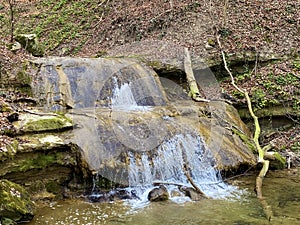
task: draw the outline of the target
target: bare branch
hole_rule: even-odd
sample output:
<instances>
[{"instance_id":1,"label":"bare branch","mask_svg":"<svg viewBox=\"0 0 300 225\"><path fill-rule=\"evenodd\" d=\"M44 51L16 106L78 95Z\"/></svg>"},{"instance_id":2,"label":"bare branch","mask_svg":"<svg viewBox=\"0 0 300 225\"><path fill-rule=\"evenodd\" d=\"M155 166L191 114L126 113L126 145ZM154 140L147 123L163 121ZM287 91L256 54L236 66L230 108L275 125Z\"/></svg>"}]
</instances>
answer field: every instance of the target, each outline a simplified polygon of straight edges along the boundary
<instances>
[{"instance_id":1,"label":"bare branch","mask_svg":"<svg viewBox=\"0 0 300 225\"><path fill-rule=\"evenodd\" d=\"M224 66L226 70L230 76L232 85L240 92L243 93L247 101L247 104L249 112L254 121L255 129L253 140L255 144L259 156L258 159L258 163L262 163L263 166L259 174L256 179L256 189L255 187L257 197L260 201L263 207L264 211L265 214L268 220L270 221L273 214L271 209L263 198L262 191L262 187L263 179L265 176L269 168L269 161L264 159L265 152L264 151L261 147L259 143L259 137L261 132L260 125L258 119L258 117L254 114L252 106L251 100L247 91L240 88L236 85L233 75L228 67L226 60L225 54L222 48L222 46L220 40L219 35L216 35L217 42L221 50L222 57L224 65Z\"/></svg>"}]
</instances>

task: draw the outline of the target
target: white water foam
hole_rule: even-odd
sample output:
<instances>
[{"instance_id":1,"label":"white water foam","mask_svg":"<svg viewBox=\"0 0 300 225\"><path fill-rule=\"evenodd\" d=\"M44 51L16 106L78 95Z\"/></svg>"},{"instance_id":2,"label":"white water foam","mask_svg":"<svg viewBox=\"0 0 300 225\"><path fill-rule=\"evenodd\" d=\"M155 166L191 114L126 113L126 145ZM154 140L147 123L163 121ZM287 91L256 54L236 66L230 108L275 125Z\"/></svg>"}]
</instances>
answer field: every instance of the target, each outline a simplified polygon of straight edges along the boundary
<instances>
[{"instance_id":1,"label":"white water foam","mask_svg":"<svg viewBox=\"0 0 300 225\"><path fill-rule=\"evenodd\" d=\"M157 153L150 158L147 153L142 153L138 160L136 158L132 152L129 156L130 160L129 173L129 179L130 189L135 189L142 202L147 202L147 196L150 190L153 189L153 183L173 183L178 185L167 185L167 187L169 194L180 185L192 187L184 173L183 167L184 163L188 163L191 177L200 189L209 197L215 199L227 199L232 197L236 197L241 193L238 188L223 182L221 175L214 167L214 160L209 150L200 136L188 134L187 135L179 134L168 140L163 142L158 148ZM181 196L182 197L172 197L171 200L178 202L184 202L189 200L189 198Z\"/></svg>"}]
</instances>

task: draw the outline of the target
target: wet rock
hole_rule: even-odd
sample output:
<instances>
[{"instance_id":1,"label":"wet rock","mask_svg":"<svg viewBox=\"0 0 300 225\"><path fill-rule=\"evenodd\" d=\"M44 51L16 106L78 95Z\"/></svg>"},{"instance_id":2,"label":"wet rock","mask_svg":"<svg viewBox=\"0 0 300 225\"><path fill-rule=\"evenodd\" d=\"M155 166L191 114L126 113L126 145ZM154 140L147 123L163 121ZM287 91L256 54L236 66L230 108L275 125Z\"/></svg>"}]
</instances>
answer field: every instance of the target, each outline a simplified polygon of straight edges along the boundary
<instances>
[{"instance_id":1,"label":"wet rock","mask_svg":"<svg viewBox=\"0 0 300 225\"><path fill-rule=\"evenodd\" d=\"M65 191L77 191L83 187L83 176L87 176L85 171L81 170L84 168L79 158L79 150L74 146L63 142L63 139L55 135L39 134L19 137L19 141L14 148L7 148L11 151L6 153L6 155L0 154L1 165L0 170L0 176L14 182L22 185L33 195L37 194L35 198L44 198L39 194L48 192L52 195L51 198L61 198L66 195ZM65 188L72 182L76 187ZM13 154L15 157L8 157Z\"/></svg>"},{"instance_id":2,"label":"wet rock","mask_svg":"<svg viewBox=\"0 0 300 225\"><path fill-rule=\"evenodd\" d=\"M93 194L87 197L92 202L100 202L100 203L104 202L108 202L120 200L133 199L139 199L134 190L130 192L128 190L123 189L119 189L115 190L112 190L108 192L105 193Z\"/></svg>"},{"instance_id":3,"label":"wet rock","mask_svg":"<svg viewBox=\"0 0 300 225\"><path fill-rule=\"evenodd\" d=\"M148 200L151 201L165 201L169 199L169 195L167 190L165 186L161 185L162 186L156 187L152 190L149 192L148 196Z\"/></svg>"},{"instance_id":4,"label":"wet rock","mask_svg":"<svg viewBox=\"0 0 300 225\"><path fill-rule=\"evenodd\" d=\"M0 219L3 224L11 224L7 222L16 222L27 221L32 219L34 215L35 205L30 199L28 192L23 188L19 185L14 183L7 180L0 180L0 200L1 204L0 211Z\"/></svg>"},{"instance_id":5,"label":"wet rock","mask_svg":"<svg viewBox=\"0 0 300 225\"><path fill-rule=\"evenodd\" d=\"M182 186L181 188L180 186L180 191L182 191L185 195L186 196L190 198L191 200L195 201L199 201L205 199L205 197L203 197L203 195L199 193L193 188L192 187L188 187Z\"/></svg>"}]
</instances>

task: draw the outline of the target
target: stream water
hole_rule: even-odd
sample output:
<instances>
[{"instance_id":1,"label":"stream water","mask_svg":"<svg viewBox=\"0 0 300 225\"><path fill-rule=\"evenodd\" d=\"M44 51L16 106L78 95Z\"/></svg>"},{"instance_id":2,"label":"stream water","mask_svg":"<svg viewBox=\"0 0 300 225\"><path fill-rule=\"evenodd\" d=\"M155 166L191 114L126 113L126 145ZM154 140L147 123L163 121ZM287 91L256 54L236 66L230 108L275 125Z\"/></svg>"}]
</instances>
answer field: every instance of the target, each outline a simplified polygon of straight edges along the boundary
<instances>
[{"instance_id":1,"label":"stream water","mask_svg":"<svg viewBox=\"0 0 300 225\"><path fill-rule=\"evenodd\" d=\"M264 185L263 189L266 200L272 210L274 215L269 223L266 219L261 204L256 198L253 190L255 178L254 174L249 175L234 179L230 183L240 189L239 195L234 196L224 199L207 199L195 202L187 201L180 203L172 201L146 203L141 207L137 207L131 202L125 201L121 201L109 203L89 203L83 199L59 201L41 206L36 215L29 225L38 224L47 224L51 225L64 224L68 225L77 224L85 225L108 224L127 224L134 225L143 224L147 225L162 224L172 225L175 224L228 224L236 225L255 224L268 224L295 225L300 224L300 168L287 171L269 171L264 181Z\"/></svg>"}]
</instances>

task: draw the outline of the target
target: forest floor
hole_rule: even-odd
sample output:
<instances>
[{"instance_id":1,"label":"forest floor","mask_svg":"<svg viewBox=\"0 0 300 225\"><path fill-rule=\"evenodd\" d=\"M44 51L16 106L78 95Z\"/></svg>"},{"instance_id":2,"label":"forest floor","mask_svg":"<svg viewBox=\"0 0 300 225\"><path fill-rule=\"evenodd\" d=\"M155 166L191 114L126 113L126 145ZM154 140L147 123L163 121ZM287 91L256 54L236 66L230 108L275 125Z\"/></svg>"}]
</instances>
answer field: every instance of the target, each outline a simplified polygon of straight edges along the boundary
<instances>
[{"instance_id":1,"label":"forest floor","mask_svg":"<svg viewBox=\"0 0 300 225\"><path fill-rule=\"evenodd\" d=\"M266 107L285 103L289 107L296 111L300 110L299 86L300 72L300 2L296 0L285 1L281 0L233 0L229 1L161 0L134 0L130 1L102 0L91 1L87 0L70 1L60 0L15 0L14 11L14 34L27 33L35 33L44 47L46 56L65 56L98 57L110 55L139 55L147 53L153 58L182 59L181 50L185 47L189 48L193 56L204 58L220 58L220 49L216 41L216 35L219 35L226 55L230 55L250 53L256 57L250 61L245 57L241 62L240 69L234 73L238 84L250 93L254 106L258 110ZM22 48L13 54L8 48L11 37L11 27L8 1L0 2L0 75L2 87L7 87L13 83L21 87L23 82L18 79L17 75L25 60L33 57ZM1 90L0 97L0 149L12 140L9 134L12 130L10 115L16 111L13 104L25 95L13 88L10 92ZM294 116L295 125L292 129L279 131L269 135L265 140L272 142L276 150L290 152L299 154L300 150L299 121ZM220 81L221 87L229 94L243 103L243 97L233 89L228 78L224 76ZM264 55L268 55L267 63L262 59ZM168 47L157 48L163 45Z\"/></svg>"}]
</instances>

